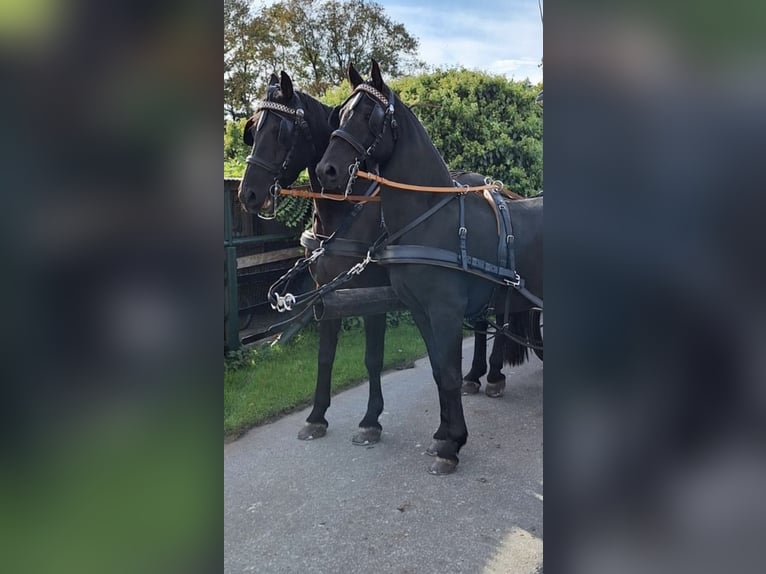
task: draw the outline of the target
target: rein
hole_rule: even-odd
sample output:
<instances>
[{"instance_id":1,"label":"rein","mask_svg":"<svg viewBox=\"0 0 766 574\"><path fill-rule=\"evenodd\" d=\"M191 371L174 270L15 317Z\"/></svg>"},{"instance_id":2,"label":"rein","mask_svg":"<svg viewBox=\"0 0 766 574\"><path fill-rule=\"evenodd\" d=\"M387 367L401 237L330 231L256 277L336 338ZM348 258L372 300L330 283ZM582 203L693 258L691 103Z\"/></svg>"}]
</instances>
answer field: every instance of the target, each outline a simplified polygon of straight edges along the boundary
<instances>
[{"instance_id":1,"label":"rein","mask_svg":"<svg viewBox=\"0 0 766 574\"><path fill-rule=\"evenodd\" d=\"M379 187L369 196L362 196L350 195L327 193L323 192L319 193L312 191L310 184L293 188L281 188L279 194L287 196L300 197L316 199L325 199L337 201L364 202L380 202L381 200L378 195Z\"/></svg>"},{"instance_id":2,"label":"rein","mask_svg":"<svg viewBox=\"0 0 766 574\"><path fill-rule=\"evenodd\" d=\"M479 186L451 186L449 187L421 186L396 182L385 178L381 176L360 170L356 170L355 176L379 183L388 187L410 191L436 193L456 193L477 192L494 189L500 192L505 189L501 181L493 181L489 178L485 178L485 185Z\"/></svg>"}]
</instances>

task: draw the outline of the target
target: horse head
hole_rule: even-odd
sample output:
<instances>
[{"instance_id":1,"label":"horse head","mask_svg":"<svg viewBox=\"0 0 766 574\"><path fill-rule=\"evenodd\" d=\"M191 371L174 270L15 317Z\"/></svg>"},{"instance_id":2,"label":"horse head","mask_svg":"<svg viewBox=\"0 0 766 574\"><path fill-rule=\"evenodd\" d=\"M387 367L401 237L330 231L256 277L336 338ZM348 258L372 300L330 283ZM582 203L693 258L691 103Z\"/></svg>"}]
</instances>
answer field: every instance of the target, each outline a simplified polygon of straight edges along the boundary
<instances>
[{"instance_id":1,"label":"horse head","mask_svg":"<svg viewBox=\"0 0 766 574\"><path fill-rule=\"evenodd\" d=\"M273 218L276 211L280 188L290 185L296 180L301 171L307 167L316 153L309 126L305 117L305 104L294 88L289 75L282 71L279 79L272 73L264 100L256 102L254 115L246 122L242 141L253 149L246 159L247 166L240 184L238 196L241 204L245 210L267 219Z\"/></svg>"},{"instance_id":2,"label":"horse head","mask_svg":"<svg viewBox=\"0 0 766 574\"><path fill-rule=\"evenodd\" d=\"M371 80L365 82L351 63L348 69L348 77L353 89L352 95L333 113L330 119L331 125L336 128L332 133L328 147L317 167L317 176L324 189L339 190L347 186L355 169L363 168L367 171L374 171L391 156L397 136L397 123L394 116L395 108L395 96L392 91L384 82L377 62L373 59L370 70Z\"/></svg>"}]
</instances>

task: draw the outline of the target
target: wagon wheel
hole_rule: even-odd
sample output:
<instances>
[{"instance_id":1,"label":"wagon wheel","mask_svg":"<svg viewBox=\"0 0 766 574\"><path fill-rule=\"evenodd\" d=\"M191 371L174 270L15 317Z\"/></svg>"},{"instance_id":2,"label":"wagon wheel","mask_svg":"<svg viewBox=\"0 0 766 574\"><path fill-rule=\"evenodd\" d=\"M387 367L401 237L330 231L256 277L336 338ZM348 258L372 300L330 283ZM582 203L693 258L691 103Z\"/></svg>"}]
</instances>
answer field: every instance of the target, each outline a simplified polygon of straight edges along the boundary
<instances>
[{"instance_id":1,"label":"wagon wheel","mask_svg":"<svg viewBox=\"0 0 766 574\"><path fill-rule=\"evenodd\" d=\"M533 341L541 346L543 345L543 311L532 311L532 337ZM540 360L543 361L543 349L535 349L533 350Z\"/></svg>"}]
</instances>

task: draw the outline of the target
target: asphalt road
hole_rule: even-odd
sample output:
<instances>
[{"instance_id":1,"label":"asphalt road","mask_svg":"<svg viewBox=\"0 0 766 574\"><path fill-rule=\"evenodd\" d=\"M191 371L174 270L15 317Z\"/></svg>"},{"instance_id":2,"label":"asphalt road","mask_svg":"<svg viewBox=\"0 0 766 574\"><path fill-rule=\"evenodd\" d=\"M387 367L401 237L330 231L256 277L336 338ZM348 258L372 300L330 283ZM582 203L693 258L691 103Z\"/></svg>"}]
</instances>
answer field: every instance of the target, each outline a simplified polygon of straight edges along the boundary
<instances>
[{"instance_id":1,"label":"asphalt road","mask_svg":"<svg viewBox=\"0 0 766 574\"><path fill-rule=\"evenodd\" d=\"M380 420L383 427L381 443L368 447L353 446L350 438L365 410L368 386L362 385L335 396L327 416L330 424L326 437L305 443L295 438L309 411L304 409L256 429L224 447L224 572L229 573L383 574L478 573L529 574L542 571L543 499L543 439L542 364L533 354L527 364L511 369L506 366L507 388L501 399L490 399L482 393L462 398L469 431L468 443L461 449L459 469L452 475L440 477L426 473L431 460L424 452L438 424L438 397L427 359L417 360L415 368L389 373L382 378L385 408ZM463 346L464 366L470 361L473 339L467 339Z\"/></svg>"}]
</instances>

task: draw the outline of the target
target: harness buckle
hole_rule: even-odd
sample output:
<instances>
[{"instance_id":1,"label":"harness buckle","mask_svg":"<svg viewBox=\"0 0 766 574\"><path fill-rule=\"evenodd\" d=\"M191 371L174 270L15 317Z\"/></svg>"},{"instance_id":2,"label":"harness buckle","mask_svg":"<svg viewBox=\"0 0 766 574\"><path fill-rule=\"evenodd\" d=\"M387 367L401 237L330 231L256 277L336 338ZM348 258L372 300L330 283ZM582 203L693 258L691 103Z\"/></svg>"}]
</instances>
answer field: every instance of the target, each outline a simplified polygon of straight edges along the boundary
<instances>
[{"instance_id":1,"label":"harness buckle","mask_svg":"<svg viewBox=\"0 0 766 574\"><path fill-rule=\"evenodd\" d=\"M510 244L515 240L514 235L510 234L506 236L506 244Z\"/></svg>"},{"instance_id":2,"label":"harness buckle","mask_svg":"<svg viewBox=\"0 0 766 574\"><path fill-rule=\"evenodd\" d=\"M458 231L459 236L461 239L465 239L467 235L467 231L466 227L462 226L461 226Z\"/></svg>"},{"instance_id":3,"label":"harness buckle","mask_svg":"<svg viewBox=\"0 0 766 574\"><path fill-rule=\"evenodd\" d=\"M514 272L515 277L513 278L515 279L505 279L504 282L507 286L515 287L519 287L521 283L521 279L518 273Z\"/></svg>"}]
</instances>

